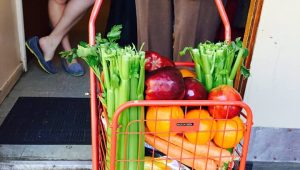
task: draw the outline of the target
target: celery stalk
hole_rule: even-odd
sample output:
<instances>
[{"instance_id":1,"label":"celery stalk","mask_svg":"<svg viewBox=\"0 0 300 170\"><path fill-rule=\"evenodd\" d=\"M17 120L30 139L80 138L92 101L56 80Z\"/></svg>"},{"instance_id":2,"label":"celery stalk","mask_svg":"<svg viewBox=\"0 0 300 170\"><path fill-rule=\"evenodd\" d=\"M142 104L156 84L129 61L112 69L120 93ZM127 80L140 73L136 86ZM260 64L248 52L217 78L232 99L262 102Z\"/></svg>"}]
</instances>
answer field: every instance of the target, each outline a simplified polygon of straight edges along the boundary
<instances>
[{"instance_id":1,"label":"celery stalk","mask_svg":"<svg viewBox=\"0 0 300 170\"><path fill-rule=\"evenodd\" d=\"M195 70L197 75L197 79L205 85L207 91L209 91L213 88L223 84L227 84L228 85L233 86L233 82L238 70L240 70L241 74L246 78L249 77L250 73L248 69L244 66L243 62L245 58L246 58L248 54L248 49L244 48L241 40L242 39L238 38L233 42L229 43L225 41L225 42L212 43L208 41L200 44L195 48L190 47L186 47L179 53L182 57L188 50L195 64Z\"/></svg>"},{"instance_id":2,"label":"celery stalk","mask_svg":"<svg viewBox=\"0 0 300 170\"><path fill-rule=\"evenodd\" d=\"M199 49L192 49L191 51L190 49L190 54L191 54L193 61L194 59L195 65L195 72L196 70L197 79L201 82L203 82L202 73L203 75L201 68L200 56L200 52Z\"/></svg>"},{"instance_id":3,"label":"celery stalk","mask_svg":"<svg viewBox=\"0 0 300 170\"><path fill-rule=\"evenodd\" d=\"M144 132L144 128L140 126L144 124L140 120L140 115L145 113L141 113L141 110L142 111L140 107L131 107L129 110L129 122L133 122L132 123L129 128L129 132L132 134L128 137L128 141L127 148L131 150L127 150L127 156L129 161L127 165L128 169L143 169L144 165L142 162L138 162L138 160L143 160L144 158L144 149L142 149L142 147L144 148L144 140L141 144L139 137L144 135L139 135L138 132ZM144 96L143 97L144 91L144 80L145 74L144 67L145 61L144 52L142 55L138 54L133 54L131 62L131 79L130 96L130 100L142 100Z\"/></svg>"},{"instance_id":4,"label":"celery stalk","mask_svg":"<svg viewBox=\"0 0 300 170\"><path fill-rule=\"evenodd\" d=\"M111 88L107 89L107 113L109 122L112 122L112 119L114 111L113 109L114 107L114 101L115 97L114 96L114 92ZM111 147L109 144L107 145L106 162L108 166L106 166L106 170L108 168L109 170L110 158L110 151ZM112 133L111 128L107 128L107 143L112 143L111 142L111 137Z\"/></svg>"},{"instance_id":5,"label":"celery stalk","mask_svg":"<svg viewBox=\"0 0 300 170\"><path fill-rule=\"evenodd\" d=\"M127 151L127 156L129 161L127 165L128 169L137 169L138 162L136 162L138 158L138 134L134 134L138 132L138 122L136 122L138 119L138 108L136 107L132 107L129 109L129 113L130 112L128 116L129 117L129 121L131 124L129 127L129 134L127 146L128 150ZM137 100L138 93L137 95L139 72L139 64L140 56L136 54L132 54L130 63L131 65L130 69L131 67L130 73L131 71L131 77L130 82L131 80L130 95L130 100Z\"/></svg>"},{"instance_id":6,"label":"celery stalk","mask_svg":"<svg viewBox=\"0 0 300 170\"><path fill-rule=\"evenodd\" d=\"M100 82L103 89L102 94L99 101L106 107L109 123L112 123L112 119L115 111L120 105L130 100L144 100L145 66L145 52L141 51L136 51L135 47L128 47L122 48L115 42L120 38L122 26L117 25L108 33L107 38L102 38L100 33L96 37L96 43L93 47L83 42L78 45L78 49L73 49L69 51L62 52L61 55L69 60L79 57L81 58L92 68ZM131 169L144 169L144 129L144 107L137 107L124 110L120 115L118 124L120 125L118 130L116 155L117 159L116 166L116 170ZM106 162L105 168L108 170L110 166L111 138L112 133L111 128L107 128L107 139ZM130 135L125 134L129 121L138 121L129 126L129 132L140 132L140 134ZM101 70L104 75L104 83L101 79ZM133 161L125 163L128 159ZM128 143L126 146L127 138L128 136ZM135 162L138 160L142 160L139 162Z\"/></svg>"},{"instance_id":7,"label":"celery stalk","mask_svg":"<svg viewBox=\"0 0 300 170\"><path fill-rule=\"evenodd\" d=\"M130 62L129 57L130 59L130 55L126 53L123 53L119 59L119 60L121 67L120 69L119 67L121 82L119 89L119 103L120 105L125 103L125 102L129 101L130 80L129 78ZM125 144L125 135L126 127L128 123L128 108L121 113L119 120L119 124L121 125L120 130L121 134L120 132L117 144L118 142L118 149L117 160L126 160L126 156L125 149L126 145ZM117 169L127 169L124 161L122 161L117 163Z\"/></svg>"},{"instance_id":8,"label":"celery stalk","mask_svg":"<svg viewBox=\"0 0 300 170\"><path fill-rule=\"evenodd\" d=\"M220 85L226 83L223 80L223 75L227 74L223 71L225 63L226 55L224 50L222 49L218 49L220 50L216 50L216 55L215 68L215 72L213 76L214 77L213 86L214 87L216 87Z\"/></svg>"},{"instance_id":9,"label":"celery stalk","mask_svg":"<svg viewBox=\"0 0 300 170\"><path fill-rule=\"evenodd\" d=\"M105 52L105 48L101 50L102 58L102 64L104 75L104 79L105 79L104 83L106 87L107 92L106 93L107 97L106 95L107 101L106 100L107 106L107 114L109 122L111 123L114 112L114 108L115 108L114 104L115 100L114 91L111 85L110 80L110 73L107 61L108 56ZM108 165L110 164L110 145L107 145L106 162L107 164L106 169L110 168L109 167ZM111 130L111 128L107 128L107 143L110 143L111 138L110 138L112 133Z\"/></svg>"},{"instance_id":10,"label":"celery stalk","mask_svg":"<svg viewBox=\"0 0 300 170\"><path fill-rule=\"evenodd\" d=\"M202 71L201 65L200 52L198 48L194 49L190 47L188 47L184 48L181 52L180 50L179 54L181 56L185 55L188 50L190 55L191 56L193 61L194 61L195 65L195 70L197 77L197 78L200 82L204 83L204 81L202 77L202 76L204 73Z\"/></svg>"},{"instance_id":11,"label":"celery stalk","mask_svg":"<svg viewBox=\"0 0 300 170\"><path fill-rule=\"evenodd\" d=\"M144 137L145 133L144 120L145 120L144 115L144 107L139 107L138 110L138 115L137 115L139 122L139 131L140 133L138 141L139 141L138 145L139 147L138 152L139 150L138 156L138 160L141 160L138 165L138 169L141 170L145 169L144 168L144 163L145 149L144 145L145 141ZM137 94L138 100L144 100L144 96L145 78L145 52L139 51L140 59L140 70L138 86L137 90Z\"/></svg>"},{"instance_id":12,"label":"celery stalk","mask_svg":"<svg viewBox=\"0 0 300 170\"><path fill-rule=\"evenodd\" d=\"M201 45L199 45L201 61L203 64L203 69L205 76L205 86L208 92L209 91L213 88L213 78L211 72L211 70L208 58L209 57L206 53L203 46Z\"/></svg>"},{"instance_id":13,"label":"celery stalk","mask_svg":"<svg viewBox=\"0 0 300 170\"><path fill-rule=\"evenodd\" d=\"M243 60L244 50L245 52L244 48L240 48L240 49L237 56L236 60L232 69L230 75L227 80L227 84L233 87L233 81L236 75L238 69L242 63Z\"/></svg>"},{"instance_id":14,"label":"celery stalk","mask_svg":"<svg viewBox=\"0 0 300 170\"><path fill-rule=\"evenodd\" d=\"M130 126L129 127L129 132L132 133L128 135L127 152L127 156L129 161L128 164L128 169L137 169L137 162L136 162L138 158L138 135L137 133L139 128L138 127L138 122L136 122L138 119L138 108L136 107L131 107L129 110L130 113L128 114L129 118L129 122L131 122ZM130 96L130 100L137 100L137 95L136 90L138 86L138 78L134 77L131 78ZM130 151L129 149L130 147Z\"/></svg>"},{"instance_id":15,"label":"celery stalk","mask_svg":"<svg viewBox=\"0 0 300 170\"><path fill-rule=\"evenodd\" d=\"M227 56L225 66L226 73L225 84L232 84L228 82L230 81L229 79L231 72L233 63L235 56L235 49L231 48L227 49Z\"/></svg>"}]
</instances>

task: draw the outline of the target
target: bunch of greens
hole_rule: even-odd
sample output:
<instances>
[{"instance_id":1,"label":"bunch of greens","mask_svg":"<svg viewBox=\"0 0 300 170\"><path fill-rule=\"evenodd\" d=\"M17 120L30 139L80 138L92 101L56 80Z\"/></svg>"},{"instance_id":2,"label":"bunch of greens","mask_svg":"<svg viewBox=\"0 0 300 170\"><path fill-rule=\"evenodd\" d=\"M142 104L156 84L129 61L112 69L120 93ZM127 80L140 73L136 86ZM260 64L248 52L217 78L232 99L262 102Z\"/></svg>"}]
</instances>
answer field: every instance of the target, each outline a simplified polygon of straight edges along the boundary
<instances>
[{"instance_id":1,"label":"bunch of greens","mask_svg":"<svg viewBox=\"0 0 300 170\"><path fill-rule=\"evenodd\" d=\"M107 35L107 38L102 38L100 33L96 37L96 44L93 46L83 42L80 43L77 48L68 51L60 52L61 56L71 61L73 59L78 57L84 60L93 70L100 82L103 91L100 100L104 107L106 108L109 122L111 123L115 110L121 105L130 100L144 100L145 66L145 52L140 50L136 50L135 46L120 47L116 41L120 38L122 26L120 25L115 25ZM144 160L144 137L138 133L140 132L144 133L144 110L140 107L132 107L122 112L120 116L119 121L120 128L119 128L117 140L117 160L123 160L117 162L117 169L143 169L144 165L142 161L138 162L137 160ZM111 128L107 128L107 140L106 163L106 169L109 169L110 161L110 150ZM104 76L104 83L101 77L102 71ZM128 131L131 134L125 135ZM130 124L130 127L128 122L135 122ZM125 160L129 160L126 164Z\"/></svg>"},{"instance_id":2,"label":"bunch of greens","mask_svg":"<svg viewBox=\"0 0 300 170\"><path fill-rule=\"evenodd\" d=\"M248 50L244 47L239 37L234 42L228 43L227 41L223 42L213 43L209 42L201 43L195 48L189 47L184 48L180 53L181 56L189 52L195 64L195 70L197 75L197 79L204 84L207 90L210 91L211 89L220 85L226 84L232 86L233 86L233 82L238 70L240 70L242 75L246 78L250 75L249 70L246 69L243 63L244 59L248 56Z\"/></svg>"}]
</instances>

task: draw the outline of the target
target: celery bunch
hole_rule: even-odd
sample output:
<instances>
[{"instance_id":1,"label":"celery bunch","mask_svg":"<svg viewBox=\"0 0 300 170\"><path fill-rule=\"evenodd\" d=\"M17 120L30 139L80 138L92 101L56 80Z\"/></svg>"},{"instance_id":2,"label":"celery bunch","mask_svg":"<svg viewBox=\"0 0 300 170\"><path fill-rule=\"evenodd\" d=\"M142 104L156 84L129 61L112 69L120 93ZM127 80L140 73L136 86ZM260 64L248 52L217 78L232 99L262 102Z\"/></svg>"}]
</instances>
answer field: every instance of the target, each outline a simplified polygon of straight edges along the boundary
<instances>
[{"instance_id":1,"label":"celery bunch","mask_svg":"<svg viewBox=\"0 0 300 170\"><path fill-rule=\"evenodd\" d=\"M247 48L243 47L242 41L238 38L233 42L229 43L225 41L225 42L212 43L210 42L200 43L196 48L188 47L184 48L180 53L180 55L184 55L185 53L189 52L195 64L195 70L197 75L197 79L202 82L208 91L217 86L225 84L233 86L233 82L238 70L240 69L242 75L247 78L250 74L248 69L246 69L243 63L244 59L248 56L248 52Z\"/></svg>"},{"instance_id":2,"label":"celery bunch","mask_svg":"<svg viewBox=\"0 0 300 170\"><path fill-rule=\"evenodd\" d=\"M82 42L78 45L78 47L69 51L61 52L61 56L71 60L78 57L83 59L93 70L99 80L103 90L100 100L104 107L106 108L109 121L111 124L114 113L119 106L131 100L144 100L145 66L145 52L140 50L138 51L134 46L120 47L116 41L120 39L122 25L115 25L107 35L107 38L103 38L100 33L96 37L96 43L93 47L86 43ZM137 107L133 107L126 110L120 115L119 122L120 127L118 131L117 142L117 160L123 160L116 163L116 169L144 169L143 161L139 162L137 160L144 160L144 139L142 135L139 135L139 132L144 132L144 112L143 108ZM110 159L111 128L107 128L107 140L106 163L106 169L109 169ZM104 75L104 83L101 79L101 75L102 71ZM125 135L126 132L133 132L133 133ZM127 124L130 122L134 122L129 125ZM128 162L123 161L128 159Z\"/></svg>"}]
</instances>

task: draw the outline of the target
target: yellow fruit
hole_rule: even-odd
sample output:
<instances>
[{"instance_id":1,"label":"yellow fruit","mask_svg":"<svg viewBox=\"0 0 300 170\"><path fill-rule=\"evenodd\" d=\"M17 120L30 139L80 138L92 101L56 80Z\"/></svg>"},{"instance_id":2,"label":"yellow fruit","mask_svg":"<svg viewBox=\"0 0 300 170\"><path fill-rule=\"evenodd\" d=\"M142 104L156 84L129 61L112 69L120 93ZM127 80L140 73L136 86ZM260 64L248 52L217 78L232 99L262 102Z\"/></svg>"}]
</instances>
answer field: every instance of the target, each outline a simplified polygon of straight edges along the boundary
<instances>
[{"instance_id":1,"label":"yellow fruit","mask_svg":"<svg viewBox=\"0 0 300 170\"><path fill-rule=\"evenodd\" d=\"M245 127L241 119L237 116L236 117L226 120L218 120L217 123L217 131L213 140L217 146L224 148L232 148L236 146L241 140L243 138ZM226 129L225 127L226 125Z\"/></svg>"},{"instance_id":2,"label":"yellow fruit","mask_svg":"<svg viewBox=\"0 0 300 170\"><path fill-rule=\"evenodd\" d=\"M168 166L166 166L166 161L165 160L152 159L152 157L145 157L144 170L153 170L151 169L156 170L170 170L172 169ZM170 162L171 161L167 161L169 164Z\"/></svg>"},{"instance_id":3,"label":"yellow fruit","mask_svg":"<svg viewBox=\"0 0 300 170\"><path fill-rule=\"evenodd\" d=\"M206 144L214 137L216 130L216 123L214 119L210 116L208 111L204 110L192 110L188 112L185 117L187 119L199 119L199 130L196 132L186 132L185 135L188 140L192 143L197 144Z\"/></svg>"},{"instance_id":4,"label":"yellow fruit","mask_svg":"<svg viewBox=\"0 0 300 170\"><path fill-rule=\"evenodd\" d=\"M187 69L180 69L181 75L182 73L183 78L188 77L196 78L196 73Z\"/></svg>"},{"instance_id":5,"label":"yellow fruit","mask_svg":"<svg viewBox=\"0 0 300 170\"><path fill-rule=\"evenodd\" d=\"M172 106L168 107L148 107L148 109L146 115L146 124L150 132L154 132L155 134L153 135L164 136L168 136L170 131L170 119L183 119L184 117L184 113L182 109L178 106ZM170 133L170 135L176 135L176 133Z\"/></svg>"}]
</instances>

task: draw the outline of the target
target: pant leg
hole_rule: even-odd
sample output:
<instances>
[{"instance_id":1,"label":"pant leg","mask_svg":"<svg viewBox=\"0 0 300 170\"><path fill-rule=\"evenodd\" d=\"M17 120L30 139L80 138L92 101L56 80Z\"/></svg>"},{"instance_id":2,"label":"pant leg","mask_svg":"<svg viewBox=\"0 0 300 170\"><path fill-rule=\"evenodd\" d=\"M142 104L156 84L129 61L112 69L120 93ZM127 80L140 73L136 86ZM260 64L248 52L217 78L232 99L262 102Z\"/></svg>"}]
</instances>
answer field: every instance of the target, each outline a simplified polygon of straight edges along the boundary
<instances>
[{"instance_id":1,"label":"pant leg","mask_svg":"<svg viewBox=\"0 0 300 170\"><path fill-rule=\"evenodd\" d=\"M120 24L123 26L120 40L117 42L122 46L130 45L133 44L137 44L136 15L135 0L112 0L107 24L106 29L106 33L111 30L111 28L115 25Z\"/></svg>"},{"instance_id":2,"label":"pant leg","mask_svg":"<svg viewBox=\"0 0 300 170\"><path fill-rule=\"evenodd\" d=\"M137 22L138 48L144 42L144 50L152 50L157 52L162 55L167 57L171 57L172 51L172 29L173 31L172 24L172 9L171 0L136 0Z\"/></svg>"},{"instance_id":3,"label":"pant leg","mask_svg":"<svg viewBox=\"0 0 300 170\"><path fill-rule=\"evenodd\" d=\"M222 24L220 18L217 7L214 1L215 0L201 0L201 4L199 16L198 29L199 27L201 31L198 31L196 39L197 43L202 42L209 40L210 41L214 41L220 24ZM223 0L224 7L226 4L226 0Z\"/></svg>"},{"instance_id":4,"label":"pant leg","mask_svg":"<svg viewBox=\"0 0 300 170\"><path fill-rule=\"evenodd\" d=\"M213 41L219 24L220 23L219 19L219 15L215 4L213 0L174 0L174 13L175 18L174 22L174 47L173 52L174 56L174 60L179 61L191 61L191 56L187 55L180 57L178 54L183 48L189 46L194 47L200 42L208 40Z\"/></svg>"}]
</instances>

